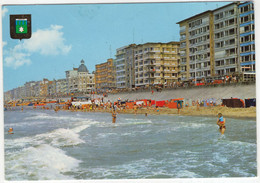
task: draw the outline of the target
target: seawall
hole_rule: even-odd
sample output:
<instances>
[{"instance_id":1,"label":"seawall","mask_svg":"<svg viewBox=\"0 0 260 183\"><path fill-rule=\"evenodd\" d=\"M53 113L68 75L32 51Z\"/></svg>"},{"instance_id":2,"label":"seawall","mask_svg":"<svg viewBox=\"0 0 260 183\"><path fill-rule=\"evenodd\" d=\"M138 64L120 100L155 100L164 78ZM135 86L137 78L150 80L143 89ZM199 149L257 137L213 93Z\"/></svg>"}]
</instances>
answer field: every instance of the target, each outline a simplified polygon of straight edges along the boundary
<instances>
[{"instance_id":1,"label":"seawall","mask_svg":"<svg viewBox=\"0 0 260 183\"><path fill-rule=\"evenodd\" d=\"M201 100L213 98L216 99L216 102L219 103L221 102L221 99L225 99L233 97L234 98L246 99L247 98L256 98L256 85L254 84L246 84L248 85L242 84L233 84L231 85L224 85L196 87L188 88L164 89L163 91L159 92L158 93L155 89L153 95L151 91L144 91L128 92L113 94L109 94L105 99L105 100L116 101L119 97L123 100L127 100L127 99L131 100L142 99L165 100L173 99L178 98L182 98L192 100L196 100L200 99Z\"/></svg>"}]
</instances>

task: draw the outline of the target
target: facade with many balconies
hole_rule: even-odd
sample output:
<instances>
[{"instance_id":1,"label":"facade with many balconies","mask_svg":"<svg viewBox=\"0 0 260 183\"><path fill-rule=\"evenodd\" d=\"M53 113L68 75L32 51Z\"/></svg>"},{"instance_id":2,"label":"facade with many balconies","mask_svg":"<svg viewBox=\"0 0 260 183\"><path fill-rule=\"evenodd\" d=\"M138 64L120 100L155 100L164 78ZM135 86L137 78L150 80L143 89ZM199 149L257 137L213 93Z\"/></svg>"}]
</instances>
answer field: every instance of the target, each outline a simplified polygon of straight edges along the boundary
<instances>
[{"instance_id":1,"label":"facade with many balconies","mask_svg":"<svg viewBox=\"0 0 260 183\"><path fill-rule=\"evenodd\" d=\"M245 78L243 79L248 80L255 80L255 32L254 11L254 6L253 2L244 2L246 3L241 3L239 6L239 28L240 48L240 55L239 53L240 61L240 66Z\"/></svg>"},{"instance_id":2,"label":"facade with many balconies","mask_svg":"<svg viewBox=\"0 0 260 183\"><path fill-rule=\"evenodd\" d=\"M95 65L96 68L95 73L95 83L96 89L100 90L105 89L112 89L116 88L115 77L115 64L113 59L111 58L106 60L108 61L103 63Z\"/></svg>"},{"instance_id":3,"label":"facade with many balconies","mask_svg":"<svg viewBox=\"0 0 260 183\"><path fill-rule=\"evenodd\" d=\"M240 71L238 54L239 52L239 44L238 13L238 3L232 3L228 5L217 9L213 12L214 18L214 42L215 50L214 48L215 60L215 72L216 76L229 75Z\"/></svg>"},{"instance_id":4,"label":"facade with many balconies","mask_svg":"<svg viewBox=\"0 0 260 183\"><path fill-rule=\"evenodd\" d=\"M205 80L211 81L214 78L222 78L227 75L237 75L255 73L255 58L254 13L254 9L253 2L248 2L242 3L238 2L234 2L213 10L209 10L176 23L180 25L180 70L179 72L181 81L193 81L197 82Z\"/></svg>"},{"instance_id":5,"label":"facade with many balconies","mask_svg":"<svg viewBox=\"0 0 260 183\"><path fill-rule=\"evenodd\" d=\"M171 42L167 43L148 43L137 45L134 50L135 76L135 86L139 87L150 86L159 84L168 85L172 85L173 83L178 81L178 73L179 51L179 42Z\"/></svg>"},{"instance_id":6,"label":"facade with many balconies","mask_svg":"<svg viewBox=\"0 0 260 183\"><path fill-rule=\"evenodd\" d=\"M179 72L180 76L180 81L186 81L195 80L195 82L202 80L203 78L211 76L214 71L213 65L214 59L213 48L214 50L213 39L213 14L210 10L202 13L176 23L180 25L180 68Z\"/></svg>"},{"instance_id":7,"label":"facade with many balconies","mask_svg":"<svg viewBox=\"0 0 260 183\"><path fill-rule=\"evenodd\" d=\"M116 68L116 87L121 89L130 88L134 88L135 81L134 74L134 58L133 60L134 54L134 50L135 44L130 44L132 45L125 46L117 49L116 52L115 66Z\"/></svg>"}]
</instances>

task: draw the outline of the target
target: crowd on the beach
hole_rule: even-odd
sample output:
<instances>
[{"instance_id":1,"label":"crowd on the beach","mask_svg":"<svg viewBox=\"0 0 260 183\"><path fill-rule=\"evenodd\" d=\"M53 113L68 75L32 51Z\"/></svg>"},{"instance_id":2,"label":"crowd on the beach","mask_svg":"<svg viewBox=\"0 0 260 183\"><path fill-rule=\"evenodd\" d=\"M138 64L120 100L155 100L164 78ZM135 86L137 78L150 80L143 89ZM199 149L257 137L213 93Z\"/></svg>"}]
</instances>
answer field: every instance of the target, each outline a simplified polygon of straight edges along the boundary
<instances>
[{"instance_id":1,"label":"crowd on the beach","mask_svg":"<svg viewBox=\"0 0 260 183\"><path fill-rule=\"evenodd\" d=\"M63 102L58 100L56 102L52 101L46 102L42 105L44 103L36 102L32 106L31 104L32 109L53 110L57 113L58 111L63 110L67 110L73 112L79 111L84 112L108 112L112 114L112 123L116 123L117 114L122 113L126 113L139 114L140 110L146 117L149 114L155 114L162 110L173 108L171 109L177 109L177 114L180 114L180 110L184 107L190 107L186 104L184 105L183 99L173 99L168 101L162 101L146 100L148 99L142 100L138 100L134 101L128 100L123 100L122 101L120 97L116 102L109 101L105 102L103 96L102 98L98 98L91 100L89 99L84 101L84 100L72 97L67 102ZM224 135L225 127L225 122L223 118L222 114L219 114L217 124L220 128L220 133ZM5 105L6 109L10 110L12 106L21 106L21 110L23 111L25 105L22 105L22 103L14 104L16 103L10 103ZM193 101L191 106L196 106L198 111L202 104L198 101ZM209 100L211 101L206 101L208 106L215 106L214 100ZM9 134L13 133L13 129L9 128Z\"/></svg>"}]
</instances>

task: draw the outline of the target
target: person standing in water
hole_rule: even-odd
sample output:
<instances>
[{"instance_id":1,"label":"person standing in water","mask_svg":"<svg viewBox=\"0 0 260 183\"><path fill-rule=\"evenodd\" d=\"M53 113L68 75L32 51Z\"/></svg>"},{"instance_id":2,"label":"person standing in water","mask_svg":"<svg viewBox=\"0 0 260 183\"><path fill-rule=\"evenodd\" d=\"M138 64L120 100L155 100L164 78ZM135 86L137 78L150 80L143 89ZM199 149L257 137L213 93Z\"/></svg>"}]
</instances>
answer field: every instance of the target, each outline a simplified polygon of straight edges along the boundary
<instances>
[{"instance_id":1,"label":"person standing in water","mask_svg":"<svg viewBox=\"0 0 260 183\"><path fill-rule=\"evenodd\" d=\"M116 117L117 115L115 110L113 110L112 113L112 123L115 123L116 121Z\"/></svg>"},{"instance_id":2,"label":"person standing in water","mask_svg":"<svg viewBox=\"0 0 260 183\"><path fill-rule=\"evenodd\" d=\"M13 128L9 128L8 132L9 134L13 134Z\"/></svg>"},{"instance_id":3,"label":"person standing in water","mask_svg":"<svg viewBox=\"0 0 260 183\"><path fill-rule=\"evenodd\" d=\"M225 124L225 118L223 118L223 116L220 112L218 115L217 125L219 126L219 130L222 135L223 135L226 129Z\"/></svg>"}]
</instances>

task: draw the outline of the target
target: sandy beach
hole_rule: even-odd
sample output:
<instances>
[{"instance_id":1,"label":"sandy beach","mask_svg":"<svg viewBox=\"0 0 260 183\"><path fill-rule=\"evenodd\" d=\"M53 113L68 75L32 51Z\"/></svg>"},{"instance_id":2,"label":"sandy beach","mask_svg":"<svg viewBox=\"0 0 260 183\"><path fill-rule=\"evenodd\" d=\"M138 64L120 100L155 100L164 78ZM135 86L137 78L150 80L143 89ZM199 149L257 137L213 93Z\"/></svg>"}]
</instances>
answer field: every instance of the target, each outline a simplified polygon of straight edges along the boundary
<instances>
[{"instance_id":1,"label":"sandy beach","mask_svg":"<svg viewBox=\"0 0 260 183\"><path fill-rule=\"evenodd\" d=\"M256 119L256 107L244 108L232 108L220 106L204 107L199 107L199 109L198 110L196 106L193 106L189 107L185 107L180 110L180 114L179 115L188 116L201 116L216 117L218 113L222 113L224 117L229 118L250 119ZM143 114L147 113L149 115L178 115L178 111L178 109L172 109L165 107L161 108L158 108L158 112L157 109L153 108L139 108L136 113L137 114ZM122 114L133 114L136 112L132 109L118 109L117 112L119 115ZM111 112L111 110L109 109L95 109L95 111L88 111L91 112Z\"/></svg>"}]
</instances>

